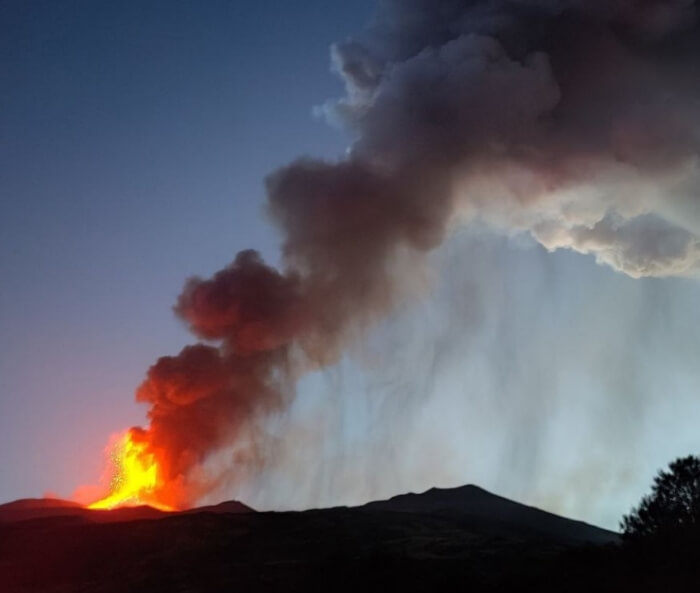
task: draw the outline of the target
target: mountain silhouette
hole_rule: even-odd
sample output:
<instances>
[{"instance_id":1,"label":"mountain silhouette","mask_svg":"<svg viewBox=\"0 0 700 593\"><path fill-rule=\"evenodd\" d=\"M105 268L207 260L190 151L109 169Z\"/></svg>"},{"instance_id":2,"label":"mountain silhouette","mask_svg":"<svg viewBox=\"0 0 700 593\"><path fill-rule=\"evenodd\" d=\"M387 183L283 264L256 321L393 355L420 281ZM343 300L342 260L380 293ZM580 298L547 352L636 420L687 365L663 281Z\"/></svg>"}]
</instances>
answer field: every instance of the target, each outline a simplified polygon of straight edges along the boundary
<instances>
[{"instance_id":1,"label":"mountain silhouette","mask_svg":"<svg viewBox=\"0 0 700 593\"><path fill-rule=\"evenodd\" d=\"M617 552L617 534L503 498L473 485L401 495L355 507L342 507L294 512L257 512L237 500L173 513L146 507L121 508L112 511L90 510L65 500L27 499L0 505L0 592L31 593L74 591L101 593L195 591L241 590L254 592L281 591L399 591L403 593L462 590L485 591L608 591L597 586L612 568L618 583L627 578Z\"/></svg>"},{"instance_id":2,"label":"mountain silhouette","mask_svg":"<svg viewBox=\"0 0 700 593\"><path fill-rule=\"evenodd\" d=\"M616 533L579 521L570 519L510 500L473 485L444 489L434 488L419 494L409 493L396 496L387 500L371 502L360 508L367 511L376 511L427 514L450 518L470 525L475 531L500 536L507 536L527 538L538 537L572 542L604 544L617 541L619 537Z\"/></svg>"},{"instance_id":3,"label":"mountain silhouette","mask_svg":"<svg viewBox=\"0 0 700 593\"><path fill-rule=\"evenodd\" d=\"M0 505L0 523L12 523L20 521L45 519L53 517L61 517L100 523L109 523L147 519L159 519L174 515L201 513L248 513L254 510L239 501L228 501L217 504L173 512L164 511L145 505L130 507L123 507L111 510L99 510L89 509L75 502L58 499L21 499L12 502Z\"/></svg>"}]
</instances>

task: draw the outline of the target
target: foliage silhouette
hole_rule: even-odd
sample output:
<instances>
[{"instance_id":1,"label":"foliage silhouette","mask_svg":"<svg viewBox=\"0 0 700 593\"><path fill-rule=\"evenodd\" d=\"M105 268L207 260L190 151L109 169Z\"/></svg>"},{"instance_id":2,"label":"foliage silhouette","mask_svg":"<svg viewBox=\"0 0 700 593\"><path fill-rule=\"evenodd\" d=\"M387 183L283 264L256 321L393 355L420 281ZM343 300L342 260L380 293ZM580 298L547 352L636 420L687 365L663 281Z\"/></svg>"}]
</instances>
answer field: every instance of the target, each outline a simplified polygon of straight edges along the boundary
<instances>
[{"instance_id":1,"label":"foliage silhouette","mask_svg":"<svg viewBox=\"0 0 700 593\"><path fill-rule=\"evenodd\" d=\"M700 456L688 456L683 458L678 458L669 465L668 471L660 471L654 479L651 494L644 496L637 507L633 509L630 514L623 517L620 525L625 541L636 541L654 539L697 537L700 533Z\"/></svg>"}]
</instances>

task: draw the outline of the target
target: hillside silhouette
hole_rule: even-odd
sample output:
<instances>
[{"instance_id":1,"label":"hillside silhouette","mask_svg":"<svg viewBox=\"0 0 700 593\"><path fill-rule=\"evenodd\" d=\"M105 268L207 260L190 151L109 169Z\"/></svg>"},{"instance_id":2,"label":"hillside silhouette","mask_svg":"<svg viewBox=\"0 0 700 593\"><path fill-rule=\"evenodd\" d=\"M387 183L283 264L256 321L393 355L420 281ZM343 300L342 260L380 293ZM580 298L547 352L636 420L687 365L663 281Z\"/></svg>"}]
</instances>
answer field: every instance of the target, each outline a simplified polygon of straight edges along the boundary
<instances>
[{"instance_id":1,"label":"hillside silhouette","mask_svg":"<svg viewBox=\"0 0 700 593\"><path fill-rule=\"evenodd\" d=\"M421 494L407 494L353 508L344 507L296 512L257 512L236 501L175 513L165 513L144 507L111 511L90 511L64 501L23 500L0 506L0 580L2 593L57 593L67 591L103 593L137 591L153 593L179 591L214 592L233 590L253 592L292 591L475 591L670 591L698 575L694 563L682 565L657 553L655 562L644 561L617 543L617 534L514 502L473 486L450 489L433 489Z\"/></svg>"}]
</instances>

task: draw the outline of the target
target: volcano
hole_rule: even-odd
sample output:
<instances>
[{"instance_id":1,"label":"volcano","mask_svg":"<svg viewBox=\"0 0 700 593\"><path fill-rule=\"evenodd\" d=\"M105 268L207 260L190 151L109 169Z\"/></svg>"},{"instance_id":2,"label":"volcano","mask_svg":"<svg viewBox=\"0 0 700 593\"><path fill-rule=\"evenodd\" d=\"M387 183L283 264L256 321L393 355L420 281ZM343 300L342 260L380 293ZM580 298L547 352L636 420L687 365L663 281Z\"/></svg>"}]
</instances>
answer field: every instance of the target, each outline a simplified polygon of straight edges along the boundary
<instances>
[{"instance_id":1,"label":"volcano","mask_svg":"<svg viewBox=\"0 0 700 593\"><path fill-rule=\"evenodd\" d=\"M399 495L389 499L370 502L360 507L310 510L305 512L327 513L353 511L368 513L374 516L389 516L393 514L395 519L401 520L401 513L405 516L417 515L436 518L448 521L477 533L493 536L526 539L546 539L563 543L581 543L604 544L618 541L618 534L580 521L576 521L504 498L474 485L447 489L433 488L420 494L410 493ZM84 507L74 502L55 499L24 499L0 505L0 524L59 517L82 520L95 523L122 522L149 519L164 519L183 515L256 513L254 509L238 501L232 500L213 505L173 512L168 512L144 505L106 510L97 510ZM286 513L265 513L271 516L280 516Z\"/></svg>"},{"instance_id":2,"label":"volcano","mask_svg":"<svg viewBox=\"0 0 700 593\"><path fill-rule=\"evenodd\" d=\"M453 578L480 591L488 583L519 583L528 578L538 580L556 570L566 550L577 550L585 544L602 551L617 540L617 534L514 502L472 485L450 489L432 489L420 494L407 494L358 506L290 512L258 512L237 501L171 513L145 506L100 510L88 509L67 501L31 499L0 505L0 581L3 593L70 591L220 591L234 588L248 591L355 590L399 590L408 591L448 590Z\"/></svg>"}]
</instances>

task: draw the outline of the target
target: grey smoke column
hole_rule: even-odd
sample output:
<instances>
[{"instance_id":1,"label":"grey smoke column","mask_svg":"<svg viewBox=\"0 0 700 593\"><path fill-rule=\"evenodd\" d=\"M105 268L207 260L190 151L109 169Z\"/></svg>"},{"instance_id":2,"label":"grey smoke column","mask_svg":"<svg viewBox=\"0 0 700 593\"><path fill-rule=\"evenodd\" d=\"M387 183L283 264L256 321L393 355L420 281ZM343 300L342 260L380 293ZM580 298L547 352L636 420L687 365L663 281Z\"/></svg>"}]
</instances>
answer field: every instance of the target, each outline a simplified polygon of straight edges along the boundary
<instances>
[{"instance_id":1,"label":"grey smoke column","mask_svg":"<svg viewBox=\"0 0 700 593\"><path fill-rule=\"evenodd\" d=\"M333 64L346 82L347 96L322 108L329 117L350 127L357 136L346 158L336 163L304 158L268 177L268 212L283 236L283 268L276 271L250 251L240 253L232 264L208 280L190 279L175 309L197 336L211 343L187 347L179 355L160 359L151 369L137 397L150 405L150 426L139 433L155 449L166 451L168 480L183 483L181 504L191 503L214 485L188 482L192 471L213 451L253 432L259 415L286 408L294 380L307 371L337 362L344 348L392 312L426 262L426 255L441 244L453 226L479 220L507 233L528 232L548 249L567 248L594 255L599 261L634 277L696 274L700 266L700 201L697 195L700 89L695 71L699 48L694 1L503 1L410 0L381 2L373 26L361 36L333 47ZM254 449L250 458L264 464Z\"/></svg>"}]
</instances>

